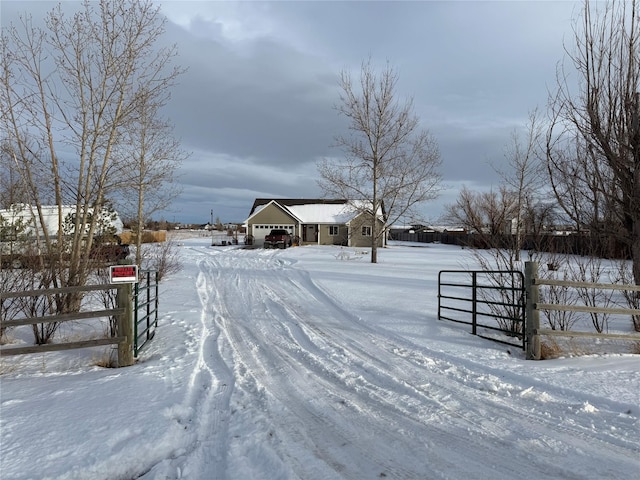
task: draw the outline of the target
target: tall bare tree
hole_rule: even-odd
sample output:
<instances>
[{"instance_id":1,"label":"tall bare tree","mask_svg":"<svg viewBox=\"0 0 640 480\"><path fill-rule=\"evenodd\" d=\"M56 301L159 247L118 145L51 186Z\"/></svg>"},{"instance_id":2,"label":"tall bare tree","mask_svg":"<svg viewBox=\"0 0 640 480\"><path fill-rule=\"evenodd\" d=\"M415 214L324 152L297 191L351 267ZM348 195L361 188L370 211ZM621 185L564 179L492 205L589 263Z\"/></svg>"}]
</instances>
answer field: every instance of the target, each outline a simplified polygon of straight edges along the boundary
<instances>
[{"instance_id":1,"label":"tall bare tree","mask_svg":"<svg viewBox=\"0 0 640 480\"><path fill-rule=\"evenodd\" d=\"M351 200L360 211L371 218L372 245L371 262L377 263L377 246L386 228L379 228L377 216L384 209L387 225L406 218L419 218L417 207L420 203L435 198L440 189L440 156L436 141L427 130L420 130L419 119L413 112L413 101L400 102L397 97L397 73L388 65L380 74L376 74L370 60L362 63L359 82L354 84L350 72L342 71L340 78L340 103L335 109L349 121L349 134L338 136L335 143L344 151L344 158L335 160L326 159L318 165L321 186L326 194Z\"/></svg>"},{"instance_id":2,"label":"tall bare tree","mask_svg":"<svg viewBox=\"0 0 640 480\"><path fill-rule=\"evenodd\" d=\"M505 168L493 167L502 179L499 187L488 192L474 192L465 187L461 191L456 202L446 206L445 212L448 219L463 226L473 234L469 236L475 247L491 249L489 253L473 250L474 259L486 273L486 280L496 288L479 291L479 295L486 301L491 312L495 314L499 326L516 335L522 335L524 322L519 304L521 295L517 289L502 288L506 286L522 287L520 277L506 272L524 271L520 256L527 239L534 239L539 243L543 235L543 224L549 220L552 209L541 200L541 189L544 171L539 154L541 127L537 112L533 110L523 132L517 129L512 132L510 141L505 148Z\"/></svg>"},{"instance_id":3,"label":"tall bare tree","mask_svg":"<svg viewBox=\"0 0 640 480\"><path fill-rule=\"evenodd\" d=\"M22 17L20 22L3 31L0 43L0 133L11 147L11 153L29 193L30 201L44 226L42 205L56 204L59 210L57 235L43 230L39 238L49 260L45 267L51 270L52 285L59 286L81 285L86 281L91 268L85 260L99 226L99 214L109 197L131 179L122 173L131 168L130 155L126 155L128 130L139 124L139 114L145 106L161 103L182 70L172 65L176 47L160 47L156 44L164 31L165 20L150 0L102 0L96 3L86 0L76 14L67 17L59 5L48 14L44 28L36 27L31 17ZM64 234L62 208L64 204L75 205L74 227L68 236Z\"/></svg>"},{"instance_id":4,"label":"tall bare tree","mask_svg":"<svg viewBox=\"0 0 640 480\"><path fill-rule=\"evenodd\" d=\"M130 175L121 194L121 198L127 200L132 212L124 211L134 219L133 228L136 251L136 265L142 266L142 243L144 226L153 214L166 208L180 193L182 189L174 182L179 165L189 155L181 149L180 143L173 135L173 127L159 115L159 108L165 104L168 97L152 102L144 101L140 103L136 118L127 132L126 148L121 153L129 159L129 167L126 171Z\"/></svg>"},{"instance_id":5,"label":"tall bare tree","mask_svg":"<svg viewBox=\"0 0 640 480\"><path fill-rule=\"evenodd\" d=\"M537 111L532 111L524 130L524 137L521 131L514 129L511 135L511 141L505 147L506 166L502 168L494 167L501 179L499 187L488 192L474 192L464 187L455 203L445 207L445 214L448 219L475 233L480 241L480 246L487 248L494 247L506 248L513 261L519 261L525 235L541 230L541 223L548 219L550 207L542 203L541 192L544 171L540 159L539 149L541 134L541 125Z\"/></svg>"},{"instance_id":6,"label":"tall bare tree","mask_svg":"<svg viewBox=\"0 0 640 480\"><path fill-rule=\"evenodd\" d=\"M511 142L507 147L505 154L507 161L507 170L499 172L505 185L514 193L515 203L514 207L516 217L512 219L512 227L511 232L512 236L511 247L515 260L519 261L525 234L531 233L535 226L535 213L541 213L544 209L540 208L539 194L543 183L543 169L538 150L542 135L541 124L536 109L530 113L523 140L517 129L512 132Z\"/></svg>"},{"instance_id":7,"label":"tall bare tree","mask_svg":"<svg viewBox=\"0 0 640 480\"><path fill-rule=\"evenodd\" d=\"M557 91L551 99L551 125L547 134L546 158L552 186L562 209L581 229L588 229L592 236L614 238L625 246L632 260L633 276L636 284L640 284L640 41L640 5L638 0L590 3L586 0L580 17L574 24L575 48L567 49L568 63L559 69ZM577 92L568 81L574 78L568 70L577 72Z\"/></svg>"}]
</instances>

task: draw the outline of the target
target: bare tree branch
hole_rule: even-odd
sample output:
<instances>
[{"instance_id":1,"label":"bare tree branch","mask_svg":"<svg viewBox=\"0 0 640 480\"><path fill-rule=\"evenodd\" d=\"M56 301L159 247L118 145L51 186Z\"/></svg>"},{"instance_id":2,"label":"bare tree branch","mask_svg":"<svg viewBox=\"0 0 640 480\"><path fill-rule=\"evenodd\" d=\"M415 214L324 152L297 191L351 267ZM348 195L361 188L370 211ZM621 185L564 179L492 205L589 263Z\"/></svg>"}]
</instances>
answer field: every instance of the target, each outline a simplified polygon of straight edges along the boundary
<instances>
[{"instance_id":1,"label":"bare tree branch","mask_svg":"<svg viewBox=\"0 0 640 480\"><path fill-rule=\"evenodd\" d=\"M58 205L58 232L54 237L45 229L36 237L49 260L47 265L53 284L63 286L84 284L92 267L86 260L101 226L101 212L108 206L110 197L127 186L131 189L132 171L140 170L139 164L132 168L132 158L154 160L159 171L151 175L146 171L141 182L157 186L159 176L172 174L171 161L180 159L180 155L170 153L170 148L178 148L168 137L152 149L142 152L149 145L131 142L133 132L140 132L141 125L147 125L150 130L167 132L166 125L159 117L159 109L169 99L169 91L183 70L172 65L176 52L175 47L159 47L158 41L164 32L165 19L151 0L103 0L96 2L86 0L75 15L68 17L59 5L49 13L43 29L35 27L30 17L22 17L20 25L3 30L0 46L0 133L9 148L22 184L28 192L28 203L34 207L43 226L42 205L53 204ZM63 229L62 205L76 205L72 228Z\"/></svg>"},{"instance_id":2,"label":"bare tree branch","mask_svg":"<svg viewBox=\"0 0 640 480\"><path fill-rule=\"evenodd\" d=\"M551 125L547 134L546 155L551 184L562 209L581 229L588 230L596 237L616 239L626 245L628 255L633 261L633 273L636 283L640 285L640 125L640 42L638 37L640 22L637 0L596 3L592 4L586 0L581 17L574 27L574 49L567 49L568 64L559 69L557 91L551 98ZM578 92L572 91L567 81L569 68L578 73Z\"/></svg>"},{"instance_id":3,"label":"bare tree branch","mask_svg":"<svg viewBox=\"0 0 640 480\"><path fill-rule=\"evenodd\" d=\"M377 263L377 245L385 231L374 218L384 207L386 224L391 224L403 218L418 216L417 208L418 204L436 197L440 189L440 156L436 141L427 131L419 129L419 119L413 112L412 99L401 104L396 97L397 74L389 65L377 76L369 60L362 63L359 85L355 86L350 74L344 70L340 77L341 96L337 111L349 120L349 133L336 137L336 145L344 154L344 159L326 159L317 166L321 179L318 183L327 195L354 201L364 214L370 213L372 220L372 263Z\"/></svg>"}]
</instances>

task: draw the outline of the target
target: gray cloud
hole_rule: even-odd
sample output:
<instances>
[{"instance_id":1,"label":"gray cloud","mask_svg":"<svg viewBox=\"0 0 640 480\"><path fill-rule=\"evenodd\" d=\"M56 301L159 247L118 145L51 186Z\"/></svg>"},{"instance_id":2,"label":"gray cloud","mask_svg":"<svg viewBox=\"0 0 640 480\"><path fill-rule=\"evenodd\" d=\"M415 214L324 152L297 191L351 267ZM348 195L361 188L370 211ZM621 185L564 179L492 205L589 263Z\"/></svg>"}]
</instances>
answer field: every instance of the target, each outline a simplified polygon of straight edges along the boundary
<instances>
[{"instance_id":1,"label":"gray cloud","mask_svg":"<svg viewBox=\"0 0 640 480\"><path fill-rule=\"evenodd\" d=\"M358 74L361 61L369 57L380 67L388 61L399 73L398 95L414 98L415 112L440 144L446 190L440 200L424 207L428 217L437 218L444 200L454 201L456 189L465 184L478 188L488 188L498 180L492 165L504 162L503 152L513 130L524 127L530 110L545 107L549 88L554 86L556 65L563 57L563 42L571 37L571 19L577 12L576 2L209 2L167 1L160 4L169 21L164 41L178 46L177 63L189 69L173 92L166 111L191 158L183 164L180 180L185 191L165 217L186 222L208 222L211 210L224 221L242 221L247 217L254 198L267 196L318 197L316 163L321 158L341 154L331 146L335 135L345 132L346 124L333 108L338 100L337 78L342 68ZM17 11L32 10L35 16L54 5L47 2L9 2L2 0L2 24Z\"/></svg>"},{"instance_id":2,"label":"gray cloud","mask_svg":"<svg viewBox=\"0 0 640 480\"><path fill-rule=\"evenodd\" d=\"M340 125L333 107L337 97L336 73L312 58L269 40L251 45L248 51L238 52L215 40L187 37L183 34L179 43L188 53L181 55L180 62L189 64L189 71L181 78L168 111L176 125L178 134L188 143L198 148L252 158L259 162L266 161L275 166L288 166L324 155Z\"/></svg>"}]
</instances>

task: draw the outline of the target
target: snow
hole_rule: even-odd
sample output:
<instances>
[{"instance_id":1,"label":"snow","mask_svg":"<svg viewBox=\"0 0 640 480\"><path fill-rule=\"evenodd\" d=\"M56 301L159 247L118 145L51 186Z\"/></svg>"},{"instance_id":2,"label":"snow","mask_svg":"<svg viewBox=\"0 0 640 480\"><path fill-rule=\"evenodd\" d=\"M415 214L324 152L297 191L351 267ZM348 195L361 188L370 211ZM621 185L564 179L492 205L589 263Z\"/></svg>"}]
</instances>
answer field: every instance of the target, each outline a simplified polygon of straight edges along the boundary
<instances>
[{"instance_id":1,"label":"snow","mask_svg":"<svg viewBox=\"0 0 640 480\"><path fill-rule=\"evenodd\" d=\"M302 223L335 224L345 224L353 218L358 212L356 208L348 204L329 204L309 203L311 204L294 205L283 207Z\"/></svg>"},{"instance_id":2,"label":"snow","mask_svg":"<svg viewBox=\"0 0 640 480\"><path fill-rule=\"evenodd\" d=\"M370 264L367 250L317 246L272 250L211 247L209 237L182 240L179 248L184 270L161 282L161 317L157 334L132 368L107 369L95 365L105 353L99 348L0 359L0 478L7 479L343 479L511 479L515 478L622 479L640 478L640 355L605 354L527 362L521 350L470 335L468 326L437 320L437 271L458 268L469 252L453 246L431 245L416 248L397 244L379 251L379 264Z\"/></svg>"},{"instance_id":3,"label":"snow","mask_svg":"<svg viewBox=\"0 0 640 480\"><path fill-rule=\"evenodd\" d=\"M345 204L336 204L312 203L282 207L287 210L302 223L333 224L347 224L355 218L361 212L366 210L366 206L365 202L351 201ZM382 209L378 206L378 216L382 217Z\"/></svg>"},{"instance_id":4,"label":"snow","mask_svg":"<svg viewBox=\"0 0 640 480\"><path fill-rule=\"evenodd\" d=\"M257 206L254 212L249 218L254 216L263 209L272 204L276 204L283 210L287 212L300 223L329 224L347 224L355 217L366 208L364 202L352 201L345 203L316 203L312 200L309 200L310 203L305 203L290 205L285 205L278 203L278 198L266 204ZM379 206L377 215L382 216L382 210Z\"/></svg>"}]
</instances>

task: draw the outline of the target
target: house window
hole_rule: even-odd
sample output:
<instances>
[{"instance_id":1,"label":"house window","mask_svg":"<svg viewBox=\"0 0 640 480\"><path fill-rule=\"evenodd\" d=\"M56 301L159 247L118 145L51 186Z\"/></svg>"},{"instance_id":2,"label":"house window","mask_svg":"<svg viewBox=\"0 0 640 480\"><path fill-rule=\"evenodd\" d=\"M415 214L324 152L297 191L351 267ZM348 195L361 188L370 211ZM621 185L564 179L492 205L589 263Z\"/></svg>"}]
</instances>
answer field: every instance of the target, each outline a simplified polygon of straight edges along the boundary
<instances>
[{"instance_id":1,"label":"house window","mask_svg":"<svg viewBox=\"0 0 640 480\"><path fill-rule=\"evenodd\" d=\"M329 235L332 236L338 236L339 234L339 227L336 225L333 225L329 226Z\"/></svg>"},{"instance_id":2,"label":"house window","mask_svg":"<svg viewBox=\"0 0 640 480\"><path fill-rule=\"evenodd\" d=\"M372 235L370 226L362 226L362 236L370 237Z\"/></svg>"}]
</instances>

